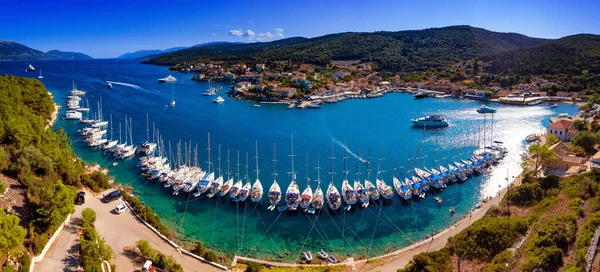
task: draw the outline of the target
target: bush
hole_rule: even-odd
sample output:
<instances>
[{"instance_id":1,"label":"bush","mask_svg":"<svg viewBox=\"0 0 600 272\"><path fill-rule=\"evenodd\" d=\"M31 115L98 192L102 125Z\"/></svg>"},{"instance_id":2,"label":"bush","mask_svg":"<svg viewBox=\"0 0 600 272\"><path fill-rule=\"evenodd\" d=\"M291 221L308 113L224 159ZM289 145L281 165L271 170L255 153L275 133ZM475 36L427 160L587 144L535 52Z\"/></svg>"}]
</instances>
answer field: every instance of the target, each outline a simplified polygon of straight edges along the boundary
<instances>
[{"instance_id":1,"label":"bush","mask_svg":"<svg viewBox=\"0 0 600 272\"><path fill-rule=\"evenodd\" d=\"M19 248L23 242L27 231L19 225L20 218L16 216L4 213L2 210L0 213L0 258L15 250Z\"/></svg>"},{"instance_id":2,"label":"bush","mask_svg":"<svg viewBox=\"0 0 600 272\"><path fill-rule=\"evenodd\" d=\"M199 256L204 256L204 255L206 252L206 248L202 242L197 240L195 248L192 250L190 251L193 253Z\"/></svg>"},{"instance_id":3,"label":"bush","mask_svg":"<svg viewBox=\"0 0 600 272\"><path fill-rule=\"evenodd\" d=\"M476 221L473 225L454 236L448 239L447 247L455 255L473 259L488 261L501 252L510 247L527 231L527 225L524 219L516 217L493 217L488 216Z\"/></svg>"},{"instance_id":4,"label":"bush","mask_svg":"<svg viewBox=\"0 0 600 272\"><path fill-rule=\"evenodd\" d=\"M246 270L246 272L260 272L263 268L260 264L256 263L248 263Z\"/></svg>"},{"instance_id":5,"label":"bush","mask_svg":"<svg viewBox=\"0 0 600 272\"><path fill-rule=\"evenodd\" d=\"M450 251L445 247L440 250L432 252L428 252L422 253L415 255L410 263L406 267L402 269L398 269L398 272L416 272L427 271L446 272L450 272L454 270L450 264Z\"/></svg>"},{"instance_id":6,"label":"bush","mask_svg":"<svg viewBox=\"0 0 600 272\"><path fill-rule=\"evenodd\" d=\"M504 250L499 254L494 257L492 261L484 270L484 272L503 272L511 270L505 265L510 263L512 259L513 256L511 251L509 250Z\"/></svg>"},{"instance_id":7,"label":"bush","mask_svg":"<svg viewBox=\"0 0 600 272\"><path fill-rule=\"evenodd\" d=\"M172 256L167 256L160 252L152 248L146 240L140 240L136 242L136 246L144 256L152 261L155 266L173 272L183 272L181 265L177 263Z\"/></svg>"},{"instance_id":8,"label":"bush","mask_svg":"<svg viewBox=\"0 0 600 272\"><path fill-rule=\"evenodd\" d=\"M593 154L595 150L594 147L599 141L599 137L595 133L588 131L582 131L576 135L573 139L573 142L572 140L573 145L578 146L582 148L589 154Z\"/></svg>"},{"instance_id":9,"label":"bush","mask_svg":"<svg viewBox=\"0 0 600 272\"><path fill-rule=\"evenodd\" d=\"M531 182L529 183L524 183L518 186L514 187L510 190L509 199L514 205L519 206L529 206L534 204L540 201L544 196L543 192L542 187L539 182Z\"/></svg>"},{"instance_id":10,"label":"bush","mask_svg":"<svg viewBox=\"0 0 600 272\"><path fill-rule=\"evenodd\" d=\"M213 252L213 251L209 250L205 253L204 257L206 260L217 263L219 260L218 256Z\"/></svg>"},{"instance_id":11,"label":"bush","mask_svg":"<svg viewBox=\"0 0 600 272\"><path fill-rule=\"evenodd\" d=\"M19 259L19 268L18 272L28 272L31 265L31 259L28 252L24 252L20 258Z\"/></svg>"},{"instance_id":12,"label":"bush","mask_svg":"<svg viewBox=\"0 0 600 272\"><path fill-rule=\"evenodd\" d=\"M580 197L578 198L587 199L596 196L600 188L597 182L593 180L587 175L579 175L577 176L569 177L561 182L561 191L571 198Z\"/></svg>"},{"instance_id":13,"label":"bush","mask_svg":"<svg viewBox=\"0 0 600 272\"><path fill-rule=\"evenodd\" d=\"M96 219L96 214L94 210L90 208L84 208L81 213L82 215L82 226L87 229L88 228L92 228L95 226L93 225Z\"/></svg>"},{"instance_id":14,"label":"bush","mask_svg":"<svg viewBox=\"0 0 600 272\"><path fill-rule=\"evenodd\" d=\"M571 243L575 240L575 236L577 229L575 215L569 214L568 215L556 216L543 223L530 237L526 243L524 255L526 257L520 270L527 271L531 271L538 269L554 271L562 266L563 251L566 251Z\"/></svg>"},{"instance_id":15,"label":"bush","mask_svg":"<svg viewBox=\"0 0 600 272\"><path fill-rule=\"evenodd\" d=\"M7 187L4 181L2 180L0 180L0 194L3 194L5 191Z\"/></svg>"}]
</instances>

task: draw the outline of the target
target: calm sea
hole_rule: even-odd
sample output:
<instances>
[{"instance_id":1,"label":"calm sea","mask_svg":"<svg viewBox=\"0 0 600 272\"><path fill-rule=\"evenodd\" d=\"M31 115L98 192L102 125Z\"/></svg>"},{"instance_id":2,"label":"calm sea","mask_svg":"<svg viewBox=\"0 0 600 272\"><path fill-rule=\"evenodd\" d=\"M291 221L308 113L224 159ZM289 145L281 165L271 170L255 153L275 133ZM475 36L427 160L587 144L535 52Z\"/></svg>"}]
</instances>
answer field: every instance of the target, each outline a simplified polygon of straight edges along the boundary
<instances>
[{"instance_id":1,"label":"calm sea","mask_svg":"<svg viewBox=\"0 0 600 272\"><path fill-rule=\"evenodd\" d=\"M142 200L185 240L201 239L207 246L226 253L274 260L299 261L302 251L323 249L334 253L337 258L374 256L407 246L451 225L469 212L482 198L495 195L506 183L507 174L511 178L520 172L520 155L525 149L524 138L531 133L542 132L550 117L560 113L575 114L576 106L563 104L552 110L547 104L531 107L520 107L490 104L499 110L493 117L493 132L491 118L475 112L480 102L450 99L416 99L406 94L387 94L384 98L365 100L349 100L336 104L328 104L317 110L286 109L283 105L265 105L254 107L252 102L237 101L224 96L225 102L219 105L211 103L214 98L200 95L207 89L219 85L190 81L192 74L174 73L162 67L139 64L135 61L115 60L87 60L83 61L37 61L32 63L45 77L41 80L54 95L55 102L62 104L74 81L80 89L87 91L87 98L95 111L101 98L104 120L112 113L114 138L119 138L119 122L124 126L125 116L132 119L133 141L139 144L146 139L146 114L160 132L167 146L170 141L174 154L179 141L198 144L198 161L205 166L207 159L207 136L209 132L216 163L220 144L223 173L227 172L227 150L231 152L231 164L234 174L237 170L237 151L241 153L241 173L246 173L245 153L249 153L248 173L252 183L256 178L254 158L255 141L258 141L259 177L266 192L273 181L273 144L277 145L277 164L278 180L284 192L290 182L291 160L291 135L294 137L295 166L301 191L306 187L307 155L311 186L315 189L317 181L317 158L320 157L322 187L324 192L331 180L331 149L333 141L334 151L333 183L341 190L345 151L350 181L354 178L355 172L366 173L365 159L373 171L372 180L379 167L384 180L391 185L394 163L402 177L414 166L433 166L467 157L479 143L492 139L504 141L510 152L490 175L475 177L462 184L453 185L437 195L443 199L441 207L429 196L425 199L404 204L396 196L393 201L372 204L366 209L354 207L349 211L324 211L318 216L267 210L266 196L261 206L230 202L228 198L189 197L183 193L176 197L156 182L146 182L134 166L138 161L137 157L119 162L118 166L112 167L113 158L99 151L89 149L75 132L83 127L77 122L59 120L54 127L62 126L69 134L76 154L88 163L98 163L107 168L119 183L131 185ZM430 114L443 114L452 124L442 130L428 131L413 128L409 119ZM37 78L39 72L25 73L26 62L0 62L0 73ZM159 84L156 80L171 74L177 78L177 83ZM177 102L174 108L167 107L173 93ZM116 82L111 90L106 87L106 80ZM456 214L449 214L449 208L455 208ZM230 86L222 84L225 91Z\"/></svg>"}]
</instances>

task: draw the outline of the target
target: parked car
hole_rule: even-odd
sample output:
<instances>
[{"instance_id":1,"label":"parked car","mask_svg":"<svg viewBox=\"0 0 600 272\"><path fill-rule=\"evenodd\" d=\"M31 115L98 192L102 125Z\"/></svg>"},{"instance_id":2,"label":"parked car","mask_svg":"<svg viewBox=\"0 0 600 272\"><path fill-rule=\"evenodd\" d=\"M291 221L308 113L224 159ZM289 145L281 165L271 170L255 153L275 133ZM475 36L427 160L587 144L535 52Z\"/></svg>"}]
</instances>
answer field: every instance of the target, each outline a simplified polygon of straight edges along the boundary
<instances>
[{"instance_id":1,"label":"parked car","mask_svg":"<svg viewBox=\"0 0 600 272\"><path fill-rule=\"evenodd\" d=\"M113 201L119 198L120 196L120 191L116 190L104 195L104 197L103 198L105 203L108 203Z\"/></svg>"},{"instance_id":2,"label":"parked car","mask_svg":"<svg viewBox=\"0 0 600 272\"><path fill-rule=\"evenodd\" d=\"M122 204L120 204L116 206L115 211L118 214L120 214L124 212L128 209L126 205Z\"/></svg>"},{"instance_id":3,"label":"parked car","mask_svg":"<svg viewBox=\"0 0 600 272\"><path fill-rule=\"evenodd\" d=\"M80 191L77 196L75 203L79 205L83 205L85 202L85 197L86 193L84 191Z\"/></svg>"}]
</instances>

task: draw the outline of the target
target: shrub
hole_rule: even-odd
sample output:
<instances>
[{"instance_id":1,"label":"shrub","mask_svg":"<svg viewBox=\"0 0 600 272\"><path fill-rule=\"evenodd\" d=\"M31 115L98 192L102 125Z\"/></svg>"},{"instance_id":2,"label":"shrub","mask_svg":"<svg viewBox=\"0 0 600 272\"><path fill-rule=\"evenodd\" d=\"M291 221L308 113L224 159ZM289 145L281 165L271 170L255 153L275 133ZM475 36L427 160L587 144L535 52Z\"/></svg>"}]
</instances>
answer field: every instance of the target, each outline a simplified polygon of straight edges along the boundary
<instances>
[{"instance_id":1,"label":"shrub","mask_svg":"<svg viewBox=\"0 0 600 272\"><path fill-rule=\"evenodd\" d=\"M400 272L416 272L427 271L446 272L450 272L454 270L450 264L450 251L445 247L440 250L432 252L428 252L422 253L415 255L410 263L405 268L397 270Z\"/></svg>"},{"instance_id":2,"label":"shrub","mask_svg":"<svg viewBox=\"0 0 600 272\"><path fill-rule=\"evenodd\" d=\"M5 191L7 187L4 181L2 180L0 180L0 194L3 194Z\"/></svg>"},{"instance_id":3,"label":"shrub","mask_svg":"<svg viewBox=\"0 0 600 272\"><path fill-rule=\"evenodd\" d=\"M209 250L205 252L204 258L207 260L213 262L218 262L219 260L218 256L213 252L214 251Z\"/></svg>"},{"instance_id":4,"label":"shrub","mask_svg":"<svg viewBox=\"0 0 600 272\"><path fill-rule=\"evenodd\" d=\"M18 272L28 272L31 265L31 259L28 252L24 252L20 258L19 259L19 268Z\"/></svg>"},{"instance_id":5,"label":"shrub","mask_svg":"<svg viewBox=\"0 0 600 272\"><path fill-rule=\"evenodd\" d=\"M144 256L152 261L154 265L160 268L165 269L172 272L183 272L181 265L177 263L172 256L167 256L160 252L152 248L146 240L140 240L136 242L136 246Z\"/></svg>"},{"instance_id":6,"label":"shrub","mask_svg":"<svg viewBox=\"0 0 600 272\"><path fill-rule=\"evenodd\" d=\"M205 252L206 254L206 249L204 245L201 241L197 241L195 247L191 252L199 256L204 256Z\"/></svg>"},{"instance_id":7,"label":"shrub","mask_svg":"<svg viewBox=\"0 0 600 272\"><path fill-rule=\"evenodd\" d=\"M484 272L503 272L511 270L505 265L511 262L513 256L511 251L509 250L504 250L493 258L492 262L484 269Z\"/></svg>"},{"instance_id":8,"label":"shrub","mask_svg":"<svg viewBox=\"0 0 600 272\"><path fill-rule=\"evenodd\" d=\"M528 239L524 254L526 257L520 270L527 271L531 271L538 269L554 271L562 266L563 251L567 250L569 246L575 239L577 228L575 216L571 214L556 216L543 223Z\"/></svg>"},{"instance_id":9,"label":"shrub","mask_svg":"<svg viewBox=\"0 0 600 272\"><path fill-rule=\"evenodd\" d=\"M81 213L82 215L82 226L87 229L88 228L92 228L95 226L93 225L96 219L96 214L94 210L90 208L84 208Z\"/></svg>"},{"instance_id":10,"label":"shrub","mask_svg":"<svg viewBox=\"0 0 600 272\"><path fill-rule=\"evenodd\" d=\"M248 263L246 270L246 272L260 272L263 268L260 264L256 263Z\"/></svg>"},{"instance_id":11,"label":"shrub","mask_svg":"<svg viewBox=\"0 0 600 272\"><path fill-rule=\"evenodd\" d=\"M488 216L476 221L473 225L454 236L448 239L447 246L453 254L463 257L481 260L490 260L496 255L513 245L527 230L527 225L524 219L516 217L491 217Z\"/></svg>"},{"instance_id":12,"label":"shrub","mask_svg":"<svg viewBox=\"0 0 600 272\"><path fill-rule=\"evenodd\" d=\"M514 205L521 206L529 206L534 204L540 201L544 196L543 192L542 187L538 182L531 182L529 183L524 183L518 186L514 187L510 190L509 199Z\"/></svg>"}]
</instances>

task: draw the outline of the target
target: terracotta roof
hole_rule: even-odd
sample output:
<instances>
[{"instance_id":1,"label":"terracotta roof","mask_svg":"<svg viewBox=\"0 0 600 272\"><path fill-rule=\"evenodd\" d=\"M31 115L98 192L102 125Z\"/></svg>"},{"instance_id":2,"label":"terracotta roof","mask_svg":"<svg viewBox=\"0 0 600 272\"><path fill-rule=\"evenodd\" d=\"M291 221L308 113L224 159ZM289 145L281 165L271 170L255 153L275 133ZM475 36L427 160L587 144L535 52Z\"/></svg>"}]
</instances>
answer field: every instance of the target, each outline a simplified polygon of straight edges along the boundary
<instances>
[{"instance_id":1,"label":"terracotta roof","mask_svg":"<svg viewBox=\"0 0 600 272\"><path fill-rule=\"evenodd\" d=\"M566 174L571 175L579 174L583 170L581 166L572 166L567 170Z\"/></svg>"},{"instance_id":2,"label":"terracotta roof","mask_svg":"<svg viewBox=\"0 0 600 272\"><path fill-rule=\"evenodd\" d=\"M593 154L592 159L600 159L600 151L598 152L594 155Z\"/></svg>"},{"instance_id":3,"label":"terracotta roof","mask_svg":"<svg viewBox=\"0 0 600 272\"><path fill-rule=\"evenodd\" d=\"M573 124L573 122L569 120L562 119L560 120L555 122L551 124L548 128L559 129L569 129Z\"/></svg>"}]
</instances>

